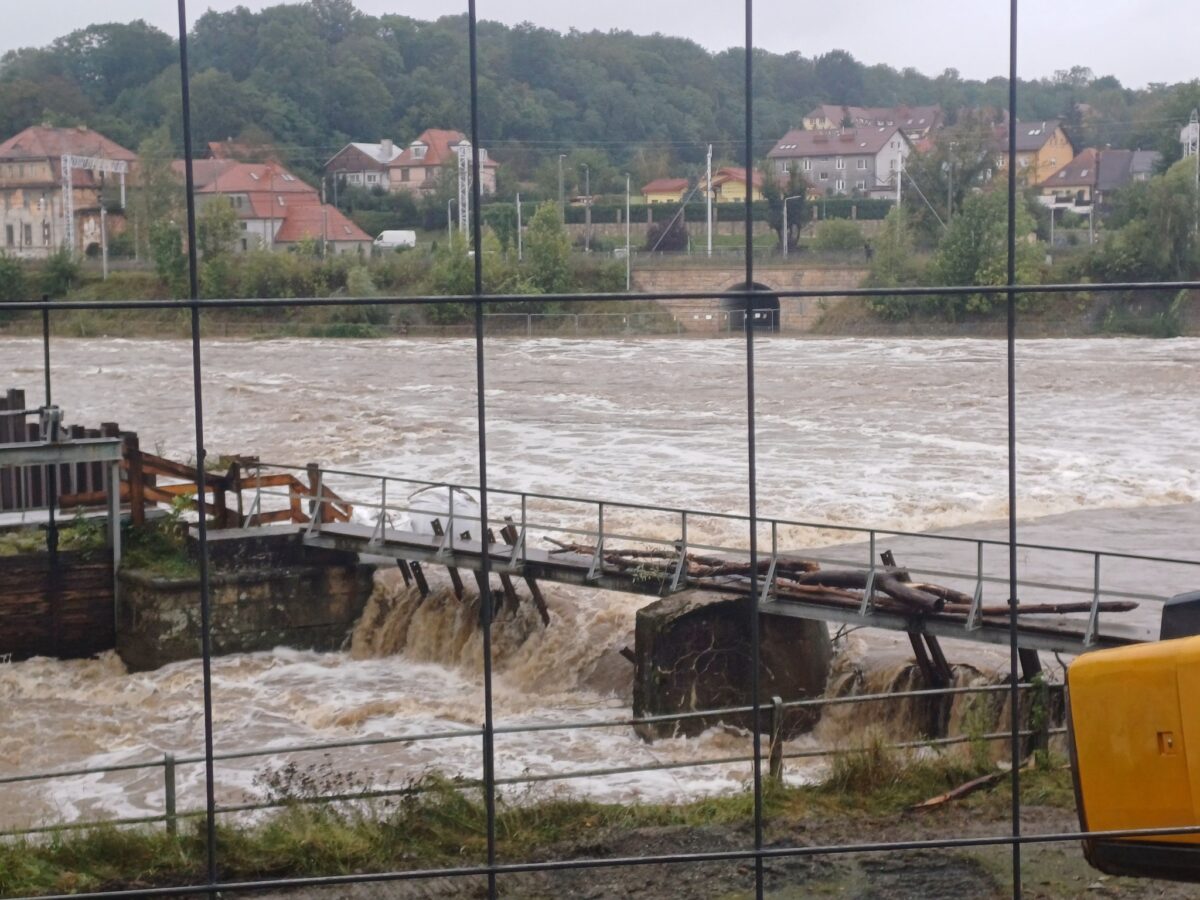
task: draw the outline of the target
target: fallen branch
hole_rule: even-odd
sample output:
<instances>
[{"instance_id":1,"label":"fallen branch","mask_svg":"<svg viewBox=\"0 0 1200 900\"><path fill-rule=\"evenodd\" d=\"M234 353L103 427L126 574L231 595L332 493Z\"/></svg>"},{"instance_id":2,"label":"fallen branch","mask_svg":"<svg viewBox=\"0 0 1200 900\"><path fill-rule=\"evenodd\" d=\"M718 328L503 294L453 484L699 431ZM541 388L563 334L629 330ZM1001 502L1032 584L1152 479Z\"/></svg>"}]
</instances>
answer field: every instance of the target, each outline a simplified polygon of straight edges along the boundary
<instances>
[{"instance_id":1,"label":"fallen branch","mask_svg":"<svg viewBox=\"0 0 1200 900\"><path fill-rule=\"evenodd\" d=\"M965 783L951 790L909 807L909 811L925 811L943 806L947 803L967 796L983 788L992 786L1005 778L1010 773L1001 771L979 777Z\"/></svg>"}]
</instances>

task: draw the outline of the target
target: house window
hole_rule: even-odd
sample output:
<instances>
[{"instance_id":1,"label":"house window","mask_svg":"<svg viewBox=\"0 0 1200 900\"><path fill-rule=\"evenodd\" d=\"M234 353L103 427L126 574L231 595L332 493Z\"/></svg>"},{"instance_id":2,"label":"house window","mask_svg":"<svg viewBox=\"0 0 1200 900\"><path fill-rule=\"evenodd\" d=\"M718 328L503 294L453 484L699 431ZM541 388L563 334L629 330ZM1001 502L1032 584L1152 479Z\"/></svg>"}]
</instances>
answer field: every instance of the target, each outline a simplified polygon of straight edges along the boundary
<instances>
[{"instance_id":1,"label":"house window","mask_svg":"<svg viewBox=\"0 0 1200 900\"><path fill-rule=\"evenodd\" d=\"M367 175L367 183L376 183L378 180L378 174L371 173Z\"/></svg>"},{"instance_id":2,"label":"house window","mask_svg":"<svg viewBox=\"0 0 1200 900\"><path fill-rule=\"evenodd\" d=\"M802 162L802 171L811 171L812 167L812 161L809 159L804 159Z\"/></svg>"},{"instance_id":3,"label":"house window","mask_svg":"<svg viewBox=\"0 0 1200 900\"><path fill-rule=\"evenodd\" d=\"M407 168L403 168L401 171L401 182L410 182L411 171Z\"/></svg>"},{"instance_id":4,"label":"house window","mask_svg":"<svg viewBox=\"0 0 1200 900\"><path fill-rule=\"evenodd\" d=\"M240 242L242 251L245 252L248 250L248 241L246 238L242 238Z\"/></svg>"},{"instance_id":5,"label":"house window","mask_svg":"<svg viewBox=\"0 0 1200 900\"><path fill-rule=\"evenodd\" d=\"M857 161L857 169L864 172L867 168L867 160L864 158L859 158Z\"/></svg>"},{"instance_id":6,"label":"house window","mask_svg":"<svg viewBox=\"0 0 1200 900\"><path fill-rule=\"evenodd\" d=\"M31 224L23 224L23 238L25 246L32 246L32 228Z\"/></svg>"},{"instance_id":7,"label":"house window","mask_svg":"<svg viewBox=\"0 0 1200 900\"><path fill-rule=\"evenodd\" d=\"M828 172L824 171L819 173L819 180L823 181L827 181L829 177Z\"/></svg>"},{"instance_id":8,"label":"house window","mask_svg":"<svg viewBox=\"0 0 1200 900\"><path fill-rule=\"evenodd\" d=\"M835 189L840 192L845 190L846 183L844 179L837 179L835 183Z\"/></svg>"},{"instance_id":9,"label":"house window","mask_svg":"<svg viewBox=\"0 0 1200 900\"><path fill-rule=\"evenodd\" d=\"M419 143L415 143L412 145L413 157L414 159L421 160L425 158L427 147L423 144Z\"/></svg>"},{"instance_id":10,"label":"house window","mask_svg":"<svg viewBox=\"0 0 1200 900\"><path fill-rule=\"evenodd\" d=\"M856 183L856 189L860 190L865 190L866 184L865 180L858 180Z\"/></svg>"},{"instance_id":11,"label":"house window","mask_svg":"<svg viewBox=\"0 0 1200 900\"><path fill-rule=\"evenodd\" d=\"M43 244L47 246L51 245L51 230L49 222L43 222L42 229Z\"/></svg>"},{"instance_id":12,"label":"house window","mask_svg":"<svg viewBox=\"0 0 1200 900\"><path fill-rule=\"evenodd\" d=\"M890 170L895 171L897 167L897 160L893 158L890 160L890 164L889 166Z\"/></svg>"},{"instance_id":13,"label":"house window","mask_svg":"<svg viewBox=\"0 0 1200 900\"><path fill-rule=\"evenodd\" d=\"M6 241L6 246L12 247L14 243L14 229L12 225L6 225L5 231Z\"/></svg>"},{"instance_id":14,"label":"house window","mask_svg":"<svg viewBox=\"0 0 1200 900\"><path fill-rule=\"evenodd\" d=\"M842 171L845 167L845 160L841 157L837 157L835 164L835 168Z\"/></svg>"}]
</instances>

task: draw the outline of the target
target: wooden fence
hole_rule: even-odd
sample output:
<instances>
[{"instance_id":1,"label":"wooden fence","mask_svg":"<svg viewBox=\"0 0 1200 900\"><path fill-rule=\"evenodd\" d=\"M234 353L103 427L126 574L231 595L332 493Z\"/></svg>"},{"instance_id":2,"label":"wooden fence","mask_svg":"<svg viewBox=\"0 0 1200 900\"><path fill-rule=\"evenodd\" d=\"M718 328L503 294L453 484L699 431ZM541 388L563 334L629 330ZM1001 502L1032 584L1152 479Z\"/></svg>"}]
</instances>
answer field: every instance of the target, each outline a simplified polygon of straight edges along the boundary
<instances>
[{"instance_id":1,"label":"wooden fence","mask_svg":"<svg viewBox=\"0 0 1200 900\"><path fill-rule=\"evenodd\" d=\"M309 464L307 482L289 473L244 476L244 466L258 462L254 457L221 458L219 470L198 472L196 467L142 451L137 433L122 430L117 423L102 423L98 429L64 425L63 436L69 439L117 437L122 441L120 504L129 508L133 525L145 524L147 510L162 504L170 507L179 504L193 511L197 506L197 484L203 482L208 514L216 527L241 527L248 520L242 493L267 488L286 488L290 503L285 509L255 512L255 524L274 522L308 523L312 509L317 508L323 522L348 521L353 508L327 488L320 488L316 464ZM57 470L56 507L63 510L101 508L107 503L107 477L102 463L80 463L55 466L0 467L0 513L41 509L48 507L52 468ZM24 390L10 389L0 399L0 444L37 442L41 440L39 421L31 421ZM319 491L324 502L314 503Z\"/></svg>"}]
</instances>

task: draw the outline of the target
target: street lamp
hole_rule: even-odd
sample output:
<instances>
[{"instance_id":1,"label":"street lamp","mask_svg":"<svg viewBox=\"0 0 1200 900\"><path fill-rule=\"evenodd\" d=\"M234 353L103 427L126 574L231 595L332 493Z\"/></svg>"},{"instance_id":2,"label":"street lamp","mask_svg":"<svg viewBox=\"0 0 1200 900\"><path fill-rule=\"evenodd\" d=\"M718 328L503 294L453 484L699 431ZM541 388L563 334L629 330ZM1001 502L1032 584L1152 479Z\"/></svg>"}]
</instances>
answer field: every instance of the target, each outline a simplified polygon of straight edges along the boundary
<instances>
[{"instance_id":1,"label":"street lamp","mask_svg":"<svg viewBox=\"0 0 1200 900\"><path fill-rule=\"evenodd\" d=\"M788 223L788 209L787 205L789 201L803 197L805 195L792 195L794 196L785 197L783 201L782 222L783 239L782 256L785 261L788 257L788 248L790 235Z\"/></svg>"}]
</instances>

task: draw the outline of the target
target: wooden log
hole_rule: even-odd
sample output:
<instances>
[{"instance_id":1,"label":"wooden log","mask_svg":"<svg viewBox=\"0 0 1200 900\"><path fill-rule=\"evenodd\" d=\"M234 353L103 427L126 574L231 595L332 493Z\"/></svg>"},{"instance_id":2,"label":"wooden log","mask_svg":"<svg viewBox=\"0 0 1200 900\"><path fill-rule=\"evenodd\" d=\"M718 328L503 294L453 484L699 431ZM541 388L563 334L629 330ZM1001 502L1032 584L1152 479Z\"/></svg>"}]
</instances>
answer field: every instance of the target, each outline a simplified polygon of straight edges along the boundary
<instances>
[{"instance_id":1,"label":"wooden log","mask_svg":"<svg viewBox=\"0 0 1200 900\"><path fill-rule=\"evenodd\" d=\"M406 587L410 587L412 583L412 575L407 560L396 558L396 564L402 576Z\"/></svg>"},{"instance_id":2,"label":"wooden log","mask_svg":"<svg viewBox=\"0 0 1200 900\"><path fill-rule=\"evenodd\" d=\"M548 626L550 622L550 617L545 599L535 578L526 571L523 576L544 626ZM501 533L509 547L515 547L520 537L512 518L507 516L505 525Z\"/></svg>"}]
</instances>

